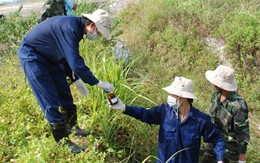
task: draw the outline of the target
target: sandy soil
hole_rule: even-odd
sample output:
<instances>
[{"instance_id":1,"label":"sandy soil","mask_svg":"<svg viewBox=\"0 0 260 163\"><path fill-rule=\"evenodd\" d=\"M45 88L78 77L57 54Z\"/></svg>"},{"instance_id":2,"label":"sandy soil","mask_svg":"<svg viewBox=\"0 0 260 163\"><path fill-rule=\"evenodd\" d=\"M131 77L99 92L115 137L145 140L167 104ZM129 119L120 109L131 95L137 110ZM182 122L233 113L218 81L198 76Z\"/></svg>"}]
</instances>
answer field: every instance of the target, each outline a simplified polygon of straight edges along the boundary
<instances>
[{"instance_id":1,"label":"sandy soil","mask_svg":"<svg viewBox=\"0 0 260 163\"><path fill-rule=\"evenodd\" d=\"M42 1L38 0L40 1L27 2L11 3L4 4L0 6L0 15L5 15L5 16L9 14L10 12L14 12L18 10L20 7L21 5L22 7L22 8L20 12L21 15L27 15L34 12L39 13L39 12L41 9L44 3L44 1Z\"/></svg>"}]
</instances>

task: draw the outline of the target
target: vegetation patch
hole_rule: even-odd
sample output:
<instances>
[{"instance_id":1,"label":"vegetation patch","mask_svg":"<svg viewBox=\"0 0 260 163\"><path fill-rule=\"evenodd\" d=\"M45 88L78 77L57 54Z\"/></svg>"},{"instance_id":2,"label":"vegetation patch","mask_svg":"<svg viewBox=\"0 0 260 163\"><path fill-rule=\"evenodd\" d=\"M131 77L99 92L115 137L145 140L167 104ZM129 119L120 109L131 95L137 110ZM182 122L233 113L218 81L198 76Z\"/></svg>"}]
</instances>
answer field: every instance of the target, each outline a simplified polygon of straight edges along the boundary
<instances>
[{"instance_id":1,"label":"vegetation patch","mask_svg":"<svg viewBox=\"0 0 260 163\"><path fill-rule=\"evenodd\" d=\"M182 76L193 79L195 83L195 95L200 99L194 102L194 106L203 111L208 112L212 90L204 75L207 69L215 69L220 62L218 57L207 50L205 43L205 37L209 37L224 40L226 47L226 57L230 58L236 72L236 76L239 86L239 93L245 98L251 111L250 116L251 141L248 148L247 162L257 162L260 153L259 130L260 105L259 52L259 12L257 0L248 1L226 0L213 1L209 0L190 0L186 1L174 0L146 0L136 4L132 4L118 16L114 18L112 33L113 38L117 38L126 41L131 53L130 62L126 65L123 60L115 61L114 56L114 50L115 42L109 42L103 39L96 41L83 40L80 44L80 53L85 60L86 64L99 79L112 83L116 88L115 92L125 104L142 106L148 108L162 103L166 103L167 95L161 88L171 84L175 76ZM106 99L107 94L95 86L87 86L90 91L88 96L82 97L74 85L71 86L75 102L78 107L78 122L81 128L91 131L91 135L86 138L82 138L71 135L73 141L87 148L84 153L74 155L68 151L66 147L58 146L53 139L48 125L22 71L16 52L21 41L25 34L36 25L36 15L21 17L18 11L7 17L0 20L0 100L1 112L0 117L1 121L0 126L1 135L0 140L0 162L138 162L155 162L157 151L158 127L144 124L119 112L109 110ZM82 13L89 13L101 6L95 5L90 5L82 1L75 13L78 17ZM103 3L102 8L108 9Z\"/></svg>"}]
</instances>

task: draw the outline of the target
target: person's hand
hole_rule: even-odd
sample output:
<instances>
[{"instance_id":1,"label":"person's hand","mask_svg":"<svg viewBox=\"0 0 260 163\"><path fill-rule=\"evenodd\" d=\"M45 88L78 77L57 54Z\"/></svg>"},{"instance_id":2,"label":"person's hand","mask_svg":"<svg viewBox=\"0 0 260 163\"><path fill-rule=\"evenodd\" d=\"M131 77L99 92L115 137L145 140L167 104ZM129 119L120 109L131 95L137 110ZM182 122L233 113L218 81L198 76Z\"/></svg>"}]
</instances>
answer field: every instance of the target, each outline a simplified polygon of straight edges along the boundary
<instances>
[{"instance_id":1,"label":"person's hand","mask_svg":"<svg viewBox=\"0 0 260 163\"><path fill-rule=\"evenodd\" d=\"M76 10L78 5L75 3L72 9L75 10Z\"/></svg>"},{"instance_id":2,"label":"person's hand","mask_svg":"<svg viewBox=\"0 0 260 163\"><path fill-rule=\"evenodd\" d=\"M121 100L121 99L117 97L118 99L118 103L114 105L110 105L109 100L108 102L109 108L112 109L118 110L125 111L125 105Z\"/></svg>"},{"instance_id":3,"label":"person's hand","mask_svg":"<svg viewBox=\"0 0 260 163\"><path fill-rule=\"evenodd\" d=\"M225 163L222 161L217 161L217 163Z\"/></svg>"},{"instance_id":4,"label":"person's hand","mask_svg":"<svg viewBox=\"0 0 260 163\"><path fill-rule=\"evenodd\" d=\"M89 94L89 90L88 89L84 83L81 79L79 79L75 81L76 86L79 91L80 91L81 95L85 96Z\"/></svg>"},{"instance_id":5,"label":"person's hand","mask_svg":"<svg viewBox=\"0 0 260 163\"><path fill-rule=\"evenodd\" d=\"M111 84L107 82L103 81L98 81L100 82L96 85L101 88L106 92L110 92L114 91L114 86Z\"/></svg>"},{"instance_id":6,"label":"person's hand","mask_svg":"<svg viewBox=\"0 0 260 163\"><path fill-rule=\"evenodd\" d=\"M245 158L246 154L241 153L240 155L239 153L239 159L238 163L246 163L246 156Z\"/></svg>"},{"instance_id":7,"label":"person's hand","mask_svg":"<svg viewBox=\"0 0 260 163\"><path fill-rule=\"evenodd\" d=\"M117 97L118 99L118 103L114 105L110 105L109 100L108 103L110 109L125 111L125 105L121 100L121 99Z\"/></svg>"}]
</instances>

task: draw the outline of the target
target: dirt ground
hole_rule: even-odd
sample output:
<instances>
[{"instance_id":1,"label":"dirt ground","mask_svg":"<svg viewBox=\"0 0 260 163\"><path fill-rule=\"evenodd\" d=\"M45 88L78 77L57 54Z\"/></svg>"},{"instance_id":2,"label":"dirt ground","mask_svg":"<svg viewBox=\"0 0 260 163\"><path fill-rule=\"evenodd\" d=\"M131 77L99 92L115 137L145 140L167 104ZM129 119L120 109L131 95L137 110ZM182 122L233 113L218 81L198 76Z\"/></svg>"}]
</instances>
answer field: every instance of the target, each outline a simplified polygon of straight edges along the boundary
<instances>
[{"instance_id":1,"label":"dirt ground","mask_svg":"<svg viewBox=\"0 0 260 163\"><path fill-rule=\"evenodd\" d=\"M27 15L34 12L39 13L44 3L44 1L38 0L36 1L26 2L10 3L0 5L0 15L4 15L7 16L10 12L14 12L17 11L22 5L22 8L20 12L21 15Z\"/></svg>"}]
</instances>

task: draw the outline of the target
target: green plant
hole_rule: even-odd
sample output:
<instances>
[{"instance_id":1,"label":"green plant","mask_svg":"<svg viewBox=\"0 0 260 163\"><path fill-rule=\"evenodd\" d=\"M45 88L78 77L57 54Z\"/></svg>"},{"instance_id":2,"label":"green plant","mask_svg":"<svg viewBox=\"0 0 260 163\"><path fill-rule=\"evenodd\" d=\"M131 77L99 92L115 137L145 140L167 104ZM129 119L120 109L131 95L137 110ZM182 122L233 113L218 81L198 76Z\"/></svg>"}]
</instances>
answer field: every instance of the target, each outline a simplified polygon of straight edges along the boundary
<instances>
[{"instance_id":1,"label":"green plant","mask_svg":"<svg viewBox=\"0 0 260 163\"><path fill-rule=\"evenodd\" d=\"M1 23L0 30L1 33L0 38L0 43L3 45L7 44L9 51L10 49L10 44L11 46L12 47L17 48L17 46L25 34L29 30L36 25L36 14L32 14L27 16L22 17L19 13L20 12L20 8L19 10L15 12L10 14L7 18L1 19L0 20L0 25Z\"/></svg>"},{"instance_id":2,"label":"green plant","mask_svg":"<svg viewBox=\"0 0 260 163\"><path fill-rule=\"evenodd\" d=\"M205 47L204 38L208 36L223 39L228 46L228 55L233 57L233 62L239 87L239 91L245 98L250 109L251 142L249 143L247 157L249 163L258 160L259 152L258 130L259 122L259 40L258 36L259 16L257 0L248 1L244 0L215 1L209 0L190 0L186 1L174 0L149 0L132 5L114 19L113 24L112 37L127 41L127 47L131 52L131 62L127 66L123 60L118 62L113 59L114 52L112 48L116 43L104 39L93 41L83 40L80 44L80 53L86 64L99 79L113 83L116 88L115 92L125 104L142 106L148 108L166 101L167 94L160 88L170 85L175 76L183 76L193 79L195 84L195 93L199 100L194 101L194 106L206 112L208 111L212 90L204 75L207 69L213 69L219 64L218 57L207 51ZM71 86L74 99L78 109L78 124L83 128L89 130L92 134L86 138L71 137L76 143L87 148L84 153L77 155L70 154L66 147L58 146L53 139L49 127L23 74L16 52L22 38L36 23L36 15L21 17L17 12L9 17L0 20L0 42L1 46L0 53L0 100L1 112L0 117L1 121L0 126L1 135L0 140L0 162L95 162L143 162L147 157L156 155L158 127L144 124L119 112L109 110L106 101L107 95L99 87L86 85L91 92L87 97L82 97L74 85ZM78 17L83 13L90 13L100 7L106 9L107 5L99 6L97 4L91 5L84 1L75 12ZM240 45L240 52L235 48Z\"/></svg>"},{"instance_id":3,"label":"green plant","mask_svg":"<svg viewBox=\"0 0 260 163\"><path fill-rule=\"evenodd\" d=\"M174 157L181 152L186 150L190 148L184 148L180 150L179 150L176 152L169 158L168 159L166 162L167 163ZM150 158L155 158L155 159L160 161L161 163L162 161L160 159L154 156L149 156L144 160L141 162L144 163Z\"/></svg>"},{"instance_id":4,"label":"green plant","mask_svg":"<svg viewBox=\"0 0 260 163\"><path fill-rule=\"evenodd\" d=\"M236 59L240 61L239 63L241 67L245 65L256 66L257 61L260 58L256 56L259 52L260 41L259 37L260 25L260 20L255 16L248 13L242 12L238 12L240 13L234 13L236 14L232 20L228 22L223 23L221 29L222 27L222 34L224 35L226 39L227 49L230 54Z\"/></svg>"},{"instance_id":5,"label":"green plant","mask_svg":"<svg viewBox=\"0 0 260 163\"><path fill-rule=\"evenodd\" d=\"M205 47L205 37L212 37L224 40L226 44L227 58L231 58L232 63L237 75L236 78L239 84L239 92L246 100L253 113L250 117L250 121L255 121L259 115L259 98L259 35L259 15L257 1L235 1L237 0L226 1L222 0L218 1L205 0L193 1L143 1L138 5L133 5L121 14L122 23L119 27L125 30L121 37L128 41L128 48L131 50L132 58L137 60L130 71L129 76L143 79L142 85L147 85L144 94L148 94L150 99L152 99L157 103L162 102L166 102L166 94L160 89L170 84L175 76L184 76L193 79L195 86L195 92L199 100L194 101L194 106L206 112L208 112L212 90L204 74L208 69L213 69L220 63L217 56L208 51ZM255 129L259 123L252 125L251 129L253 138L259 136ZM255 155L250 155L250 160L256 160ZM236 49L237 45L240 45L240 51ZM252 139L254 145L258 143ZM253 149L250 144L248 149Z\"/></svg>"}]
</instances>

